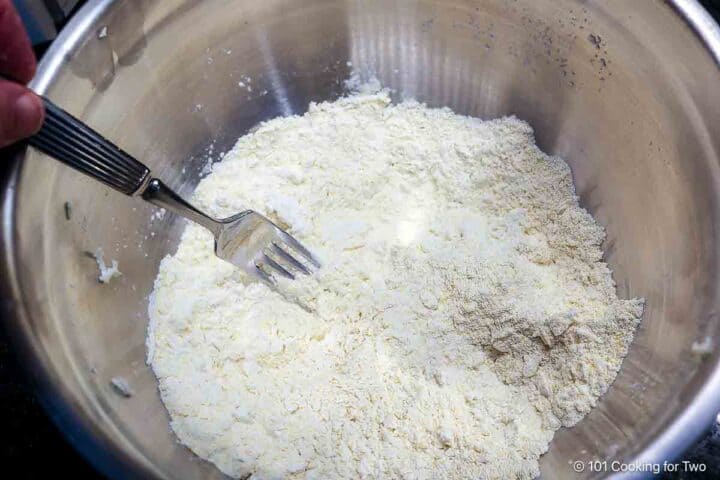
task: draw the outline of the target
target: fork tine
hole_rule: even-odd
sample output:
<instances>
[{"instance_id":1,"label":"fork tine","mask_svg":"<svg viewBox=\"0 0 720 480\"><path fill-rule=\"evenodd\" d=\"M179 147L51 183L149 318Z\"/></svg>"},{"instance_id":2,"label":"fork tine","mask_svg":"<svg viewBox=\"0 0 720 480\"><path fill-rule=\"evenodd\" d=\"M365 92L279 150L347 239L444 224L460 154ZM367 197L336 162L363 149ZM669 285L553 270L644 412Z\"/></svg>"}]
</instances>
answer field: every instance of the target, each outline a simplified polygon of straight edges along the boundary
<instances>
[{"instance_id":1,"label":"fork tine","mask_svg":"<svg viewBox=\"0 0 720 480\"><path fill-rule=\"evenodd\" d=\"M278 271L281 275L289 279L294 280L295 276L274 260L266 254L264 252L261 259L264 263Z\"/></svg>"},{"instance_id":2,"label":"fork tine","mask_svg":"<svg viewBox=\"0 0 720 480\"><path fill-rule=\"evenodd\" d=\"M317 259L312 255L312 253L290 235L283 231L278 229L278 233L280 234L280 238L293 249L303 256L306 260L312 264L317 268L321 268L321 265Z\"/></svg>"},{"instance_id":3,"label":"fork tine","mask_svg":"<svg viewBox=\"0 0 720 480\"><path fill-rule=\"evenodd\" d=\"M276 242L272 242L272 251L281 258L302 273L306 275L310 274L308 268L297 260L291 255L279 246Z\"/></svg>"}]
</instances>

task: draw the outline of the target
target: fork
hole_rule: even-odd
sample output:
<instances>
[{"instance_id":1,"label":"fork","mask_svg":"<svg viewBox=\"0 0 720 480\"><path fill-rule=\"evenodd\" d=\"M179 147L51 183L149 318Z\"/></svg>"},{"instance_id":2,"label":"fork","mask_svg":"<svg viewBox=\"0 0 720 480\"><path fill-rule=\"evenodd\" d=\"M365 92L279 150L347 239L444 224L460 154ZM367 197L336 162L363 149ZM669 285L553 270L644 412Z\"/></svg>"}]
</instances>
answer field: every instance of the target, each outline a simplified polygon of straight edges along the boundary
<instances>
[{"instance_id":1,"label":"fork","mask_svg":"<svg viewBox=\"0 0 720 480\"><path fill-rule=\"evenodd\" d=\"M116 146L97 132L42 96L45 107L45 120L39 131L28 139L28 143L44 153L129 196L138 196L155 205L166 209L198 224L212 232L215 240L215 254L220 258L242 269L252 277L272 286L276 286L276 276L294 279L297 273L308 275L321 264L314 255L298 241L267 218L250 209L224 219L216 219L204 213L183 199L160 180L152 176L149 168Z\"/></svg>"}]
</instances>

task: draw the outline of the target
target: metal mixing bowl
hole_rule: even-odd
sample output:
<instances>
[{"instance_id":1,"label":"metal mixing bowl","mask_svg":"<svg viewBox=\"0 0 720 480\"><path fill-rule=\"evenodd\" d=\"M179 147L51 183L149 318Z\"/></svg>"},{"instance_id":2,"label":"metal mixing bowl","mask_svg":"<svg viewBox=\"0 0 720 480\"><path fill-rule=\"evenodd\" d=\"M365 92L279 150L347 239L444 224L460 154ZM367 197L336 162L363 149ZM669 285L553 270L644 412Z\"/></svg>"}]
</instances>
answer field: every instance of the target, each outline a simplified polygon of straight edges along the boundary
<instances>
[{"instance_id":1,"label":"metal mixing bowl","mask_svg":"<svg viewBox=\"0 0 720 480\"><path fill-rule=\"evenodd\" d=\"M262 0L162 0L95 0L86 4L44 57L34 87L123 146L188 196L206 164L261 120L305 111L309 102L337 98L352 70L372 72L397 94L483 118L514 114L535 126L538 143L545 151L562 156L571 165L581 202L607 230L606 253L622 297L642 296L648 300L644 318L619 377L597 407L576 427L560 431L541 462L545 478L578 478L569 461L599 459L658 462L675 457L709 425L720 404L720 370L718 350L704 356L690 345L707 337L720 342L720 165L720 29L694 1L446 0ZM9 177L3 179L2 218L3 306L50 412L71 439L99 468L117 478L220 478L220 473L174 441L152 372L144 363L148 297L161 258L175 249L183 223L169 215L159 219L141 201L122 196L32 151L20 152ZM100 248L119 263L123 276L107 285L98 284L96 262L85 253ZM125 399L110 387L111 377L125 378L135 395Z\"/></svg>"}]
</instances>

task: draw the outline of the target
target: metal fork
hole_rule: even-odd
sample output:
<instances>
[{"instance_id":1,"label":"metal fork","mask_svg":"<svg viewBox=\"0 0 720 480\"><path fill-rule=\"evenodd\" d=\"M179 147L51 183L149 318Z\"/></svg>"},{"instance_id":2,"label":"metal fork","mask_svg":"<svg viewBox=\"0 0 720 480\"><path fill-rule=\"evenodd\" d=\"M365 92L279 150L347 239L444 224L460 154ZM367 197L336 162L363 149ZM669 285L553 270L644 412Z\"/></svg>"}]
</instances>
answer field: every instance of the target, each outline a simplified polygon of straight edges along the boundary
<instances>
[{"instance_id":1,"label":"metal fork","mask_svg":"<svg viewBox=\"0 0 720 480\"><path fill-rule=\"evenodd\" d=\"M149 168L116 146L101 135L42 96L46 112L44 123L39 131L28 139L29 144L41 151L129 196L139 196L151 203L182 216L210 230L215 237L215 252L218 257L240 267L252 277L274 286L277 275L291 279L295 279L295 273L309 274L321 264L307 248L264 216L252 210L247 210L225 219L216 219L207 215L184 200L157 178L153 178Z\"/></svg>"}]
</instances>

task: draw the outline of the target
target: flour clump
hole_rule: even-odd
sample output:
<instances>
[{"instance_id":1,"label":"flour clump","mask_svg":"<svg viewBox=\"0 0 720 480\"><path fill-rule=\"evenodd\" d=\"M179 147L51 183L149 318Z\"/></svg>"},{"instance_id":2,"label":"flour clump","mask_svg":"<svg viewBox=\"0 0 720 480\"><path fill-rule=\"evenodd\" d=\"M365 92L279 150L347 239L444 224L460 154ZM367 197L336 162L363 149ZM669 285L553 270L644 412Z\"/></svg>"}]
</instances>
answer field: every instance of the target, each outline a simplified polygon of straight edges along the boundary
<instances>
[{"instance_id":1,"label":"flour clump","mask_svg":"<svg viewBox=\"0 0 720 480\"><path fill-rule=\"evenodd\" d=\"M181 442L231 476L254 479L532 479L539 474L538 461L558 428L575 424L594 406L616 375L642 313L642 300L618 300L610 271L601 258L603 231L577 202L568 164L537 149L530 125L513 117L483 121L410 101L393 105L386 91L366 91L329 103L312 104L305 115L271 120L243 137L200 183L193 197L198 206L220 218L250 207L259 210L312 248L324 265L315 275L279 284L280 293L246 279L241 271L214 257L212 236L200 227L188 224L176 253L162 260L151 302L148 351L174 431Z\"/></svg>"}]
</instances>

